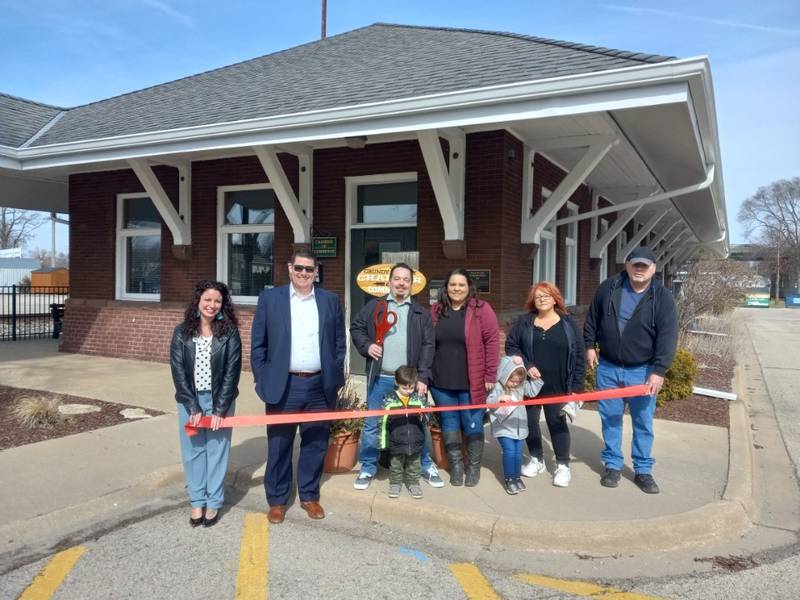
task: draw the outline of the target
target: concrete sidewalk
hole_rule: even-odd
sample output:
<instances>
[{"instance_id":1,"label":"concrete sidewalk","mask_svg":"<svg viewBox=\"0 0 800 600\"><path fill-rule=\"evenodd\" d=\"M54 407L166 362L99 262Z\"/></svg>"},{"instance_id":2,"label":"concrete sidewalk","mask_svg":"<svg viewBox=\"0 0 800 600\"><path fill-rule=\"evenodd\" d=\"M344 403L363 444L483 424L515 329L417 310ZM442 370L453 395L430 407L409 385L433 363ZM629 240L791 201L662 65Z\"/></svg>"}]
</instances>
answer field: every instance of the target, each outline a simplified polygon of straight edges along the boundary
<instances>
[{"instance_id":1,"label":"concrete sidewalk","mask_svg":"<svg viewBox=\"0 0 800 600\"><path fill-rule=\"evenodd\" d=\"M657 420L655 454L660 460L654 472L663 492L655 496L643 494L632 482L633 474L628 466L618 489L599 486L601 439L598 414L583 410L572 427L572 484L567 488L554 488L549 472L527 481L528 492L510 497L502 490L500 451L496 441L488 438L480 486L434 489L423 484L424 500L413 500L406 495L393 501L387 498L388 483L384 471L367 491L356 491L351 487L356 473L324 477L321 502L329 510L399 528L424 526L426 534L489 547L568 552L630 553L668 549L723 540L740 534L750 527L752 463L749 423L742 403L731 403L731 430ZM0 452L0 479L3 511L0 515L0 542L3 554L30 551L39 536L76 531L94 523L131 516L158 499L180 503L184 495L173 390L168 365L58 353L55 342L46 340L0 345L0 382L7 385L52 391L157 409L171 414ZM235 430L231 455L228 499L234 503L262 481L265 459L265 435L261 427ZM236 414L262 414L263 406L254 393L251 373L243 372ZM288 512L288 518L306 518L296 506ZM552 470L552 454L546 454L547 467ZM626 420L626 434L630 437L630 422Z\"/></svg>"}]
</instances>

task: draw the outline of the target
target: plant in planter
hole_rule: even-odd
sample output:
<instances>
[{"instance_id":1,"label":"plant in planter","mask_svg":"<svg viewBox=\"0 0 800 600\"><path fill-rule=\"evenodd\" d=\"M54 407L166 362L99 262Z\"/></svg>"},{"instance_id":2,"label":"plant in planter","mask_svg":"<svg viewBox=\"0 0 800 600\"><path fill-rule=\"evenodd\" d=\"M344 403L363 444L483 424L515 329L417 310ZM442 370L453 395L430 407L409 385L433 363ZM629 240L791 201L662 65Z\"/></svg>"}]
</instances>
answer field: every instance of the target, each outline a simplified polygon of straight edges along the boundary
<instances>
[{"instance_id":1,"label":"plant in planter","mask_svg":"<svg viewBox=\"0 0 800 600\"><path fill-rule=\"evenodd\" d=\"M363 426L363 418L336 420L332 422L328 449L325 457L323 469L325 473L340 473L349 472L355 465L357 459L359 435ZM364 403L357 390L355 381L348 373L345 378L345 383L337 394L336 410L343 411L364 410Z\"/></svg>"}]
</instances>

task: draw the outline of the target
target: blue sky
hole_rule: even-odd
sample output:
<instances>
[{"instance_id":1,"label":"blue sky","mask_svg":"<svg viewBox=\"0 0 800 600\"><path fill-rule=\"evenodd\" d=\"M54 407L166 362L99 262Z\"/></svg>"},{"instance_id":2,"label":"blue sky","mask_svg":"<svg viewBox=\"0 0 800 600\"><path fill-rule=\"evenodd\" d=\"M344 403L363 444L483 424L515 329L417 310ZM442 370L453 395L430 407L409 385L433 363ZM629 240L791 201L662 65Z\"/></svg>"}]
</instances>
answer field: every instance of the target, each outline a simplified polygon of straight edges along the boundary
<instances>
[{"instance_id":1,"label":"blue sky","mask_svg":"<svg viewBox=\"0 0 800 600\"><path fill-rule=\"evenodd\" d=\"M466 0L445 2L433 0L328 0L328 35L333 35L376 22L473 28L514 32L622 49L684 57L709 55L714 81L726 195L732 243L744 241L735 216L741 201L771 181L800 175L800 121L796 109L800 92L800 3L795 0L727 1L583 1L539 2L531 0ZM0 0L0 91L59 106L75 106L259 56L318 39L320 32L320 0L273 1L143 0ZM49 247L49 226L44 226L30 247ZM66 249L66 228L59 225L59 249Z\"/></svg>"}]
</instances>

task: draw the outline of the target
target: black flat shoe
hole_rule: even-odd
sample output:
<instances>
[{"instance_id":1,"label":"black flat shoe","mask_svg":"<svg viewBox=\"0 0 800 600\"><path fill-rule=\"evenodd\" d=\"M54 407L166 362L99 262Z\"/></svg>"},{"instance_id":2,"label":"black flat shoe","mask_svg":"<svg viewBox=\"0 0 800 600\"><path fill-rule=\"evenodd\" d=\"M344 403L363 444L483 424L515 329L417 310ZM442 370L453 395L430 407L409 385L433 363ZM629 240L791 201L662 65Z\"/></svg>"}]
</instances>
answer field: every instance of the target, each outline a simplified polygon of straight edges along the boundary
<instances>
[{"instance_id":1,"label":"black flat shoe","mask_svg":"<svg viewBox=\"0 0 800 600\"><path fill-rule=\"evenodd\" d=\"M214 516L210 518L206 517L202 519L203 526L207 528L214 526L218 522L220 514L219 510L217 510Z\"/></svg>"},{"instance_id":2,"label":"black flat shoe","mask_svg":"<svg viewBox=\"0 0 800 600\"><path fill-rule=\"evenodd\" d=\"M197 527L203 524L204 522L204 518L202 515L201 517L195 518L190 518L189 522L191 527Z\"/></svg>"}]
</instances>

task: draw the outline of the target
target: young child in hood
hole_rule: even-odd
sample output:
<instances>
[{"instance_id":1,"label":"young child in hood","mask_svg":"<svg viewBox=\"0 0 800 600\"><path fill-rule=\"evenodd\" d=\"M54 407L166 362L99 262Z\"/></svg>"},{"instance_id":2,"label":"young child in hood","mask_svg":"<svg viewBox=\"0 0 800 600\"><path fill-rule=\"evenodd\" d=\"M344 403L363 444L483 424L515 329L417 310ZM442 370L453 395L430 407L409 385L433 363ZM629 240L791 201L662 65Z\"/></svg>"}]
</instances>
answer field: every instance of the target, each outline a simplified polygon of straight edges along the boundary
<instances>
[{"instance_id":1,"label":"young child in hood","mask_svg":"<svg viewBox=\"0 0 800 600\"><path fill-rule=\"evenodd\" d=\"M495 408L490 410L490 421L492 434L501 446L505 489L508 494L514 495L527 489L521 478L522 454L523 446L528 435L526 410L524 405ZM498 367L497 382L487 398L487 403L499 403L520 401L527 397L537 396L543 385L542 379L529 380L521 357L503 356Z\"/></svg>"},{"instance_id":2,"label":"young child in hood","mask_svg":"<svg viewBox=\"0 0 800 600\"><path fill-rule=\"evenodd\" d=\"M405 408L424 408L428 405L426 399L415 392L418 375L416 368L409 366L400 366L395 373L396 389L385 396L383 409L397 410L398 414L388 414L382 417L380 424L380 449L388 449L390 457L390 477L388 497L397 498L401 491L404 482L409 493L414 499L422 499L422 493L419 481L421 469L421 454L425 438L426 414L399 412Z\"/></svg>"}]
</instances>

